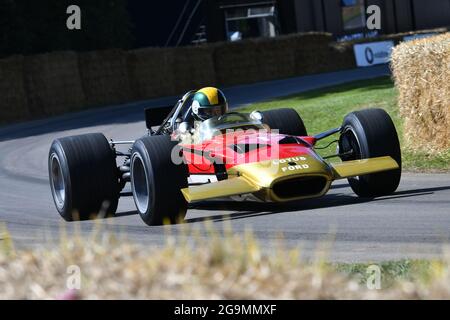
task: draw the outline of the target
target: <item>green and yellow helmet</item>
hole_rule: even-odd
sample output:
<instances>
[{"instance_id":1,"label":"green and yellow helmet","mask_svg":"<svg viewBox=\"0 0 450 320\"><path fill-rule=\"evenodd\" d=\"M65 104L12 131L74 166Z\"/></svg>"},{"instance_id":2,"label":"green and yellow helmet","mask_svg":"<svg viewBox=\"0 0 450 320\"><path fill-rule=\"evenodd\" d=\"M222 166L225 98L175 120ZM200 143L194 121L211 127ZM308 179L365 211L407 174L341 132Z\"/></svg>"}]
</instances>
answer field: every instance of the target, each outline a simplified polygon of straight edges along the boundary
<instances>
[{"instance_id":1,"label":"green and yellow helmet","mask_svg":"<svg viewBox=\"0 0 450 320\"><path fill-rule=\"evenodd\" d=\"M226 99L222 91L216 88L212 87L205 87L196 92L193 98L192 105L192 112L195 118L202 121L206 120L215 116L220 116L228 112L228 104Z\"/></svg>"}]
</instances>

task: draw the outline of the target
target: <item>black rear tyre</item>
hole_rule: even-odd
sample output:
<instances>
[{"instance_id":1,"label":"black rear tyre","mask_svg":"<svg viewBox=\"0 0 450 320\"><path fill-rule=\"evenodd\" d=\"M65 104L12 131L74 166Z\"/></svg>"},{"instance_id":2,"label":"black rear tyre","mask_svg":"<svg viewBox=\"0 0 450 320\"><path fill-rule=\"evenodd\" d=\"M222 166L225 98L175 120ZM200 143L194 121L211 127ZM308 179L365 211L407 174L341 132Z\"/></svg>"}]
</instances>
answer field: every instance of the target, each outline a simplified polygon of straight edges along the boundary
<instances>
[{"instance_id":1,"label":"black rear tyre","mask_svg":"<svg viewBox=\"0 0 450 320\"><path fill-rule=\"evenodd\" d=\"M302 119L298 113L294 109L290 108L282 108L262 112L263 116L263 122L268 125L272 129L278 129L281 134L297 136L307 136L307 131Z\"/></svg>"},{"instance_id":2,"label":"black rear tyre","mask_svg":"<svg viewBox=\"0 0 450 320\"><path fill-rule=\"evenodd\" d=\"M119 194L118 172L115 159L115 154L106 138L102 134L94 133L57 139L51 145L48 164L51 191L57 210L66 221L85 220L96 217L100 213L107 215L114 215L117 209Z\"/></svg>"},{"instance_id":3,"label":"black rear tyre","mask_svg":"<svg viewBox=\"0 0 450 320\"><path fill-rule=\"evenodd\" d=\"M353 150L353 154L341 157L343 161L369 158L385 156L391 156L398 164L400 168L393 170L361 176L348 179L350 186L356 194L362 197L373 197L385 195L393 193L398 187L401 177L401 151L398 136L394 125L389 115L382 109L375 108L352 112L345 117L342 127L342 132L339 143L339 151L341 154Z\"/></svg>"},{"instance_id":4,"label":"black rear tyre","mask_svg":"<svg viewBox=\"0 0 450 320\"><path fill-rule=\"evenodd\" d=\"M138 212L145 223L149 225L159 225L179 222L185 217L187 209L187 204L180 190L188 186L188 173L187 166L183 163L179 164L173 163L172 154L180 156L180 150L176 142L172 141L169 136L149 136L137 140L134 145L131 156L131 185L133 196Z\"/></svg>"}]
</instances>

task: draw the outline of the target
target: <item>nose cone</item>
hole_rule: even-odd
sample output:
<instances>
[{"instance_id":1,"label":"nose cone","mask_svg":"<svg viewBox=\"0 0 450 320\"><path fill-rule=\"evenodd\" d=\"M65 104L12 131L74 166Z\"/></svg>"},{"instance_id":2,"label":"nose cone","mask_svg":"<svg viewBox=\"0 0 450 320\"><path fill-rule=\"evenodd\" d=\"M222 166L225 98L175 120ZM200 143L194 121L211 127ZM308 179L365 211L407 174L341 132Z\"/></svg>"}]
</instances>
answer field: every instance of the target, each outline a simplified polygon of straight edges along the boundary
<instances>
[{"instance_id":1,"label":"nose cone","mask_svg":"<svg viewBox=\"0 0 450 320\"><path fill-rule=\"evenodd\" d=\"M318 176L326 178L327 181L331 181L332 177L332 172L329 166L314 154L307 154L309 155L295 156L287 158L270 160L254 163L242 164L234 167L229 170L229 174L232 174L242 176L258 186L269 189L273 187L274 183L284 180L293 179L304 176Z\"/></svg>"}]
</instances>

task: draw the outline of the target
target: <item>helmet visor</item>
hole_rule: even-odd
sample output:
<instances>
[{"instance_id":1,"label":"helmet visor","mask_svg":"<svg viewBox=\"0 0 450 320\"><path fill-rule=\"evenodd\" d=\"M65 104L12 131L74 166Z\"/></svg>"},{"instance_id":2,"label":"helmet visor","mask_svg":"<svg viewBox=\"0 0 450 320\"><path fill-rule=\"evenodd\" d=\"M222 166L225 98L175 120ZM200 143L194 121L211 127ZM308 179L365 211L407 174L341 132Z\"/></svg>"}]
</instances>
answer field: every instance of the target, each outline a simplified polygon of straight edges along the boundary
<instances>
[{"instance_id":1,"label":"helmet visor","mask_svg":"<svg viewBox=\"0 0 450 320\"><path fill-rule=\"evenodd\" d=\"M202 118L203 119L208 119L216 116L220 116L224 114L225 113L224 108L225 110L224 105L215 105L217 106L200 107L198 110L198 116Z\"/></svg>"}]
</instances>

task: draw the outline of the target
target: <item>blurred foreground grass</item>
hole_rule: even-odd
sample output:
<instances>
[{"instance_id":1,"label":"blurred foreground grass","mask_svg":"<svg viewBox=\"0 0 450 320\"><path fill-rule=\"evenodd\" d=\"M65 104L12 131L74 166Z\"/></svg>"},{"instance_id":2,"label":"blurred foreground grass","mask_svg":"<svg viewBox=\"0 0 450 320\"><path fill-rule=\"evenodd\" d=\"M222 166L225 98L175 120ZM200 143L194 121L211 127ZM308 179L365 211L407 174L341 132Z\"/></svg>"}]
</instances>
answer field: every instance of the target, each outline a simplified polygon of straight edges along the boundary
<instances>
[{"instance_id":1,"label":"blurred foreground grass","mask_svg":"<svg viewBox=\"0 0 450 320\"><path fill-rule=\"evenodd\" d=\"M296 109L302 117L309 134L313 135L326 130L340 126L345 115L356 110L372 107L379 107L387 111L393 120L398 132L402 148L403 168L410 171L450 171L450 150L434 155L423 152L416 152L408 149L403 142L403 122L397 106L397 92L392 81L388 76L374 79L367 80L326 88L255 104L248 106L243 110L261 110L285 107ZM336 143L319 152L323 155L329 155L335 153ZM337 138L333 136L320 142L319 146L325 146Z\"/></svg>"},{"instance_id":2,"label":"blurred foreground grass","mask_svg":"<svg viewBox=\"0 0 450 320\"><path fill-rule=\"evenodd\" d=\"M69 239L62 235L58 247L29 250L15 250L5 230L0 243L0 299L409 299L450 299L450 257L437 261L409 261L387 262L381 264L381 290L369 290L366 285L368 264L330 264L319 258L312 261L303 261L300 257L301 251L284 248L281 241L275 243L274 249L264 255L258 242L249 231L245 236L234 235L228 230L223 235L213 231L209 232L208 241L194 235L195 241L188 244L168 235L166 245L160 248L144 246L128 242L98 230L87 238L76 237ZM75 282L79 270L80 290L69 290Z\"/></svg>"}]
</instances>

